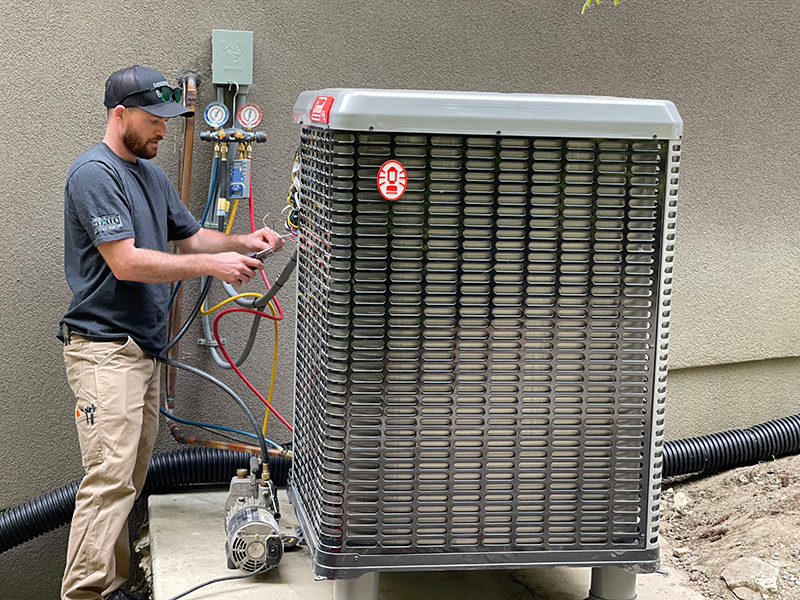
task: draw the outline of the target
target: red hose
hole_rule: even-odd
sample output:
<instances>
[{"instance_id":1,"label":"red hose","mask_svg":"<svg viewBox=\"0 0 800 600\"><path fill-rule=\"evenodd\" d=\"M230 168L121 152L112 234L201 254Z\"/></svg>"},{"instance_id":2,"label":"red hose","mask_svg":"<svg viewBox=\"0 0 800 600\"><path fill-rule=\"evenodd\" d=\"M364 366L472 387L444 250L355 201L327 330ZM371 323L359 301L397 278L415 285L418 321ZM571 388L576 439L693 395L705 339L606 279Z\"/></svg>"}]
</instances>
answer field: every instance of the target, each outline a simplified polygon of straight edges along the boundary
<instances>
[{"instance_id":1,"label":"red hose","mask_svg":"<svg viewBox=\"0 0 800 600\"><path fill-rule=\"evenodd\" d=\"M265 318L276 319L277 317L253 309L236 307L221 311L214 320L213 327L213 332L219 348L225 358L237 374L249 388L267 407L278 419L293 432L293 427L267 400L250 382L236 365L226 350L218 331L218 322L223 315L234 312L244 312L253 314Z\"/></svg>"}]
</instances>

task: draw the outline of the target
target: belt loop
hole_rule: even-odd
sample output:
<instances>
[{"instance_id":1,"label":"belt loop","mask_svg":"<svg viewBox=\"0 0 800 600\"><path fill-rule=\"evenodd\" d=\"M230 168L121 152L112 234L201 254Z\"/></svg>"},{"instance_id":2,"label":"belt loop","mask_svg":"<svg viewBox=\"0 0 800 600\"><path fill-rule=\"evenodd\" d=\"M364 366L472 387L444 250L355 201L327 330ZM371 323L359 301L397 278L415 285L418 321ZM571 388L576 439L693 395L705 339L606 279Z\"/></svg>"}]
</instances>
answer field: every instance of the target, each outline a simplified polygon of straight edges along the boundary
<instances>
[{"instance_id":1,"label":"belt loop","mask_svg":"<svg viewBox=\"0 0 800 600\"><path fill-rule=\"evenodd\" d=\"M66 346L70 344L70 330L67 324L66 323L62 323L61 327L62 333L63 339L64 337L64 345Z\"/></svg>"}]
</instances>

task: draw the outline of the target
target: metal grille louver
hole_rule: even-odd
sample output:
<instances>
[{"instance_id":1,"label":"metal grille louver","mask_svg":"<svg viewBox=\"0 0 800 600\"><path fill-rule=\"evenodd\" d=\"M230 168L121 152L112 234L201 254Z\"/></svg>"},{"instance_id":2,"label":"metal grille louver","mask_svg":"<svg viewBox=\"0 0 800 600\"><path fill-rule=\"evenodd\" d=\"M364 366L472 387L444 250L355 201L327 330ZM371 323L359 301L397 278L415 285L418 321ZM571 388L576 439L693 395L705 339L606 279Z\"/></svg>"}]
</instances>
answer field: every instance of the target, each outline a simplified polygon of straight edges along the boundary
<instances>
[{"instance_id":1,"label":"metal grille louver","mask_svg":"<svg viewBox=\"0 0 800 600\"><path fill-rule=\"evenodd\" d=\"M248 543L244 540L238 537L233 539L233 545L231 549L232 563L245 572L253 572L259 568L264 562L263 557L259 557L258 559L251 558L248 553Z\"/></svg>"},{"instance_id":2,"label":"metal grille louver","mask_svg":"<svg viewBox=\"0 0 800 600\"><path fill-rule=\"evenodd\" d=\"M662 259L673 247L661 245L667 187L677 187L677 166L668 181L668 156L679 156L666 140L443 135L341 131L305 126L302 133L301 167L302 194L296 365L295 452L290 494L313 551L317 573L335 577L356 576L361 569L494 567L565 564L638 564L647 569L655 564L659 476L652 472L650 454L659 451L663 429L653 437L654 422L663 412L663 385L656 369L666 369L666 346L659 352ZM408 170L409 186L401 199L387 203L376 190L378 166L394 158Z\"/></svg>"}]
</instances>

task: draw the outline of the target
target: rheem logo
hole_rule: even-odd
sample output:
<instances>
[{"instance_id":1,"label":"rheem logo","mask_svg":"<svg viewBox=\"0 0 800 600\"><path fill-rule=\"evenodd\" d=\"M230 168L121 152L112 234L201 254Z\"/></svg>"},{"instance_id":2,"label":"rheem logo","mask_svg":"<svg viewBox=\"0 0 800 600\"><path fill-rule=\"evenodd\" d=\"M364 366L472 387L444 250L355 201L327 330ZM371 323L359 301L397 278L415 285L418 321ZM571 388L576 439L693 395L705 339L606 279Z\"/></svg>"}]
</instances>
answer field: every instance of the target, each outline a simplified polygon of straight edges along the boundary
<instances>
[{"instance_id":1,"label":"rheem logo","mask_svg":"<svg viewBox=\"0 0 800 600\"><path fill-rule=\"evenodd\" d=\"M378 188L382 196L386 199L392 201L401 197L405 191L407 184L407 174L405 169L402 164L395 160L391 160L386 162L380 167L377 178Z\"/></svg>"},{"instance_id":2,"label":"rheem logo","mask_svg":"<svg viewBox=\"0 0 800 600\"><path fill-rule=\"evenodd\" d=\"M329 123L329 116L332 105L334 101L334 97L330 96L318 96L313 103L310 114L311 121L320 122L325 124Z\"/></svg>"}]
</instances>

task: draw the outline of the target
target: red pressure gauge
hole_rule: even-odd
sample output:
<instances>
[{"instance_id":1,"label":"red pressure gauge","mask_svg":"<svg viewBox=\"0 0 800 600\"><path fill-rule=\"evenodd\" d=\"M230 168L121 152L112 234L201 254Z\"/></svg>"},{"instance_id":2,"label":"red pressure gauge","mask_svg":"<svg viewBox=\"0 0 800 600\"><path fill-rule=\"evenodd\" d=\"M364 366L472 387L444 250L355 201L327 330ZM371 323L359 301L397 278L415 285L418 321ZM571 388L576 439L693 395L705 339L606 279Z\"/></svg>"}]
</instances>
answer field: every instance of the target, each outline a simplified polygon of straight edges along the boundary
<instances>
[{"instance_id":1,"label":"red pressure gauge","mask_svg":"<svg viewBox=\"0 0 800 600\"><path fill-rule=\"evenodd\" d=\"M237 119L241 126L246 129L252 129L259 125L263 117L263 111L254 103L246 103L240 107L237 113Z\"/></svg>"}]
</instances>

